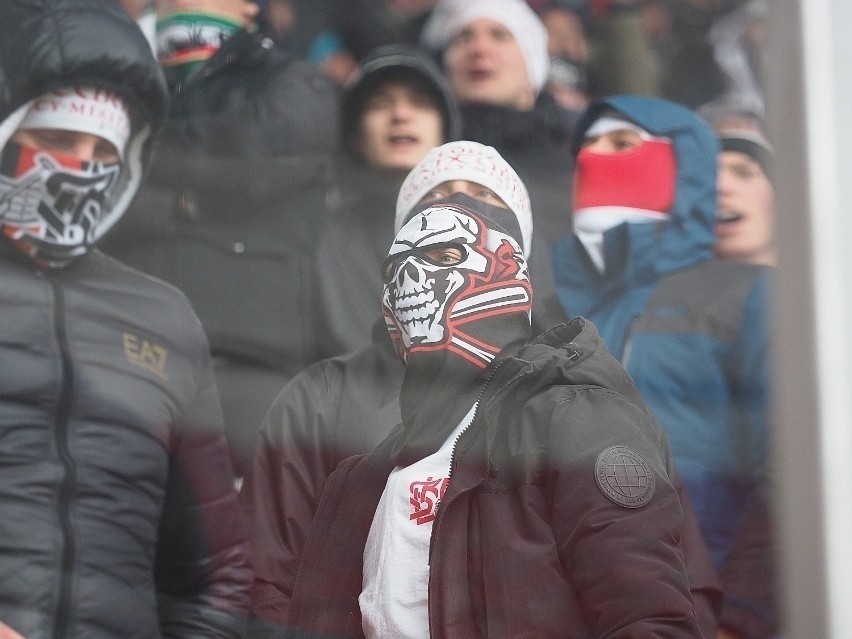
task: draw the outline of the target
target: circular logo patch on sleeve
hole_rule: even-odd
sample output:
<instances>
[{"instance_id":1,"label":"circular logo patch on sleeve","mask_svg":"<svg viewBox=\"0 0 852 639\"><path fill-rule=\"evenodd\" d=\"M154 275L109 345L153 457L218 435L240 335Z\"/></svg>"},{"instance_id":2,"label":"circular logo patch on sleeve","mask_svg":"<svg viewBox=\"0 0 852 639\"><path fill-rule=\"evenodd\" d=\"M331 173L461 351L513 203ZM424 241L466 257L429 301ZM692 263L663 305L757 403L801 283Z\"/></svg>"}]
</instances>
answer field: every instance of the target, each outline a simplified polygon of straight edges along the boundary
<instances>
[{"instance_id":1,"label":"circular logo patch on sleeve","mask_svg":"<svg viewBox=\"0 0 852 639\"><path fill-rule=\"evenodd\" d=\"M628 508L639 508L650 502L655 490L655 474L643 457L630 448L623 446L611 446L603 451L597 459L595 467L596 480L599 487L606 497L618 505Z\"/></svg>"}]
</instances>

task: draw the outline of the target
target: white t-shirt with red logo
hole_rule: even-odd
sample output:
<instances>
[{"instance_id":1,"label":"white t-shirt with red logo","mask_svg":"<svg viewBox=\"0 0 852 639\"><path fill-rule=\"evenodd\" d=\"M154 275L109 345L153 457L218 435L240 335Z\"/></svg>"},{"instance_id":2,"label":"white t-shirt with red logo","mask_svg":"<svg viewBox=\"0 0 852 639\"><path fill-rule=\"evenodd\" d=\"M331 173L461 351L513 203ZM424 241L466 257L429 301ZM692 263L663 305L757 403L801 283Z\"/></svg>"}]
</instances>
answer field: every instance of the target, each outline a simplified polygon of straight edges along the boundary
<instances>
[{"instance_id":1,"label":"white t-shirt with red logo","mask_svg":"<svg viewBox=\"0 0 852 639\"><path fill-rule=\"evenodd\" d=\"M456 440L473 420L475 404L437 452L407 467L397 467L391 472L375 513L364 550L363 587L359 600L362 617L362 628L367 638L429 639L428 609L429 551L430 539L436 508L448 485L452 451Z\"/></svg>"}]
</instances>

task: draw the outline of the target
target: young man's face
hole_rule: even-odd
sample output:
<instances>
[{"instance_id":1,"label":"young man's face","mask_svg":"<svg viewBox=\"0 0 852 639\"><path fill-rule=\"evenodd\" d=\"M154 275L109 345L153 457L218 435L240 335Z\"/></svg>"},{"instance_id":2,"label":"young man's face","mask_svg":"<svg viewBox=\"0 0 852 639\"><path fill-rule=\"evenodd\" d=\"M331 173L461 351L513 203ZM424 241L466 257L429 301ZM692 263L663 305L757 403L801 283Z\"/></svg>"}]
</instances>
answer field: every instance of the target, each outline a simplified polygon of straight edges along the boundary
<instances>
[{"instance_id":1,"label":"young man's face","mask_svg":"<svg viewBox=\"0 0 852 639\"><path fill-rule=\"evenodd\" d=\"M499 22L484 17L471 22L451 40L444 54L444 65L447 76L458 100L464 103L481 103L505 106L521 110L531 110L534 104L535 97L521 49L511 32Z\"/></svg>"},{"instance_id":2,"label":"young man's face","mask_svg":"<svg viewBox=\"0 0 852 639\"><path fill-rule=\"evenodd\" d=\"M439 146L444 140L442 112L434 95L421 83L401 80L389 80L376 87L365 101L360 118L359 150L363 160L368 164L376 168L400 171L407 171L414 167L432 147Z\"/></svg>"},{"instance_id":3,"label":"young man's face","mask_svg":"<svg viewBox=\"0 0 852 639\"><path fill-rule=\"evenodd\" d=\"M735 151L724 151L719 154L717 181L717 197L716 254L723 258L754 263L770 264L774 262L774 189L758 162L746 154Z\"/></svg>"},{"instance_id":4,"label":"young man's face","mask_svg":"<svg viewBox=\"0 0 852 639\"><path fill-rule=\"evenodd\" d=\"M622 153L636 148L642 145L643 141L639 133L629 128L611 130L601 135L588 137L582 141L582 148L596 153L605 155Z\"/></svg>"}]
</instances>

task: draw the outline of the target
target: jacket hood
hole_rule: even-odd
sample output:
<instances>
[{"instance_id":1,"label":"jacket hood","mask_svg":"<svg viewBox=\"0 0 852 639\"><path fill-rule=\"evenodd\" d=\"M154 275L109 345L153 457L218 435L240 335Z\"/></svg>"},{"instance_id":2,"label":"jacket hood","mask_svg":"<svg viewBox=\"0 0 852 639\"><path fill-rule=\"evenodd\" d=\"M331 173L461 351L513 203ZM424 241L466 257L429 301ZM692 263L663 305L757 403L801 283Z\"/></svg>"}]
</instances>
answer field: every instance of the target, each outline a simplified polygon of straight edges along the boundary
<instances>
[{"instance_id":1,"label":"jacket hood","mask_svg":"<svg viewBox=\"0 0 852 639\"><path fill-rule=\"evenodd\" d=\"M0 150L4 147L26 114L33 100L55 89L78 86L101 88L114 92L125 99L131 110L132 130L119 180L95 233L95 242L121 217L135 194L150 156L153 139L164 125L167 111L167 89L162 73L143 34L137 25L114 0L4 0L0 15Z\"/></svg>"},{"instance_id":2,"label":"jacket hood","mask_svg":"<svg viewBox=\"0 0 852 639\"><path fill-rule=\"evenodd\" d=\"M716 199L716 161L719 145L708 124L687 107L664 99L630 95L618 95L599 99L590 104L577 123L572 145L572 154L576 158L587 130L605 110L615 110L653 135L672 139L677 163L677 172L674 203L670 212L670 217L660 239L670 260L691 262L709 257L715 239Z\"/></svg>"},{"instance_id":3,"label":"jacket hood","mask_svg":"<svg viewBox=\"0 0 852 639\"><path fill-rule=\"evenodd\" d=\"M497 375L503 379L495 379L493 385L497 389L505 383L511 386L513 380L525 379L523 395L531 395L556 385L586 385L597 386L614 391L641 405L641 399L635 384L623 367L610 353L593 323L582 317L576 317L568 323L552 328L526 344L516 356L508 358Z\"/></svg>"},{"instance_id":4,"label":"jacket hood","mask_svg":"<svg viewBox=\"0 0 852 639\"><path fill-rule=\"evenodd\" d=\"M380 82L389 78L399 77L406 78L415 77L424 81L437 99L442 112L445 142L458 140L461 134L461 116L454 96L444 76L434 61L425 51L413 46L402 44L390 44L376 48L361 61L359 70L347 83L341 99L341 115L342 129L345 135L344 146L349 153L356 155L354 147L358 132L358 120L364 103L371 90Z\"/></svg>"}]
</instances>

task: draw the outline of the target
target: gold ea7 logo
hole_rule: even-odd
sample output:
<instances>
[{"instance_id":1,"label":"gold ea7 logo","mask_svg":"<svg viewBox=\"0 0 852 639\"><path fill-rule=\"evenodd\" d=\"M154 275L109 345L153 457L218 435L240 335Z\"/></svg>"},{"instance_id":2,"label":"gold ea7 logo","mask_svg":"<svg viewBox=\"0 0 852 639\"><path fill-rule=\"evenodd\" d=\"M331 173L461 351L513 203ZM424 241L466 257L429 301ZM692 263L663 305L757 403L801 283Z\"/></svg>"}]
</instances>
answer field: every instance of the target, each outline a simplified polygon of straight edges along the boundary
<instances>
[{"instance_id":1,"label":"gold ea7 logo","mask_svg":"<svg viewBox=\"0 0 852 639\"><path fill-rule=\"evenodd\" d=\"M165 369L168 356L168 351L162 346L152 343L133 334L125 332L122 336L123 347L126 358L133 365L139 366L155 374L164 379L168 380L168 375Z\"/></svg>"}]
</instances>

